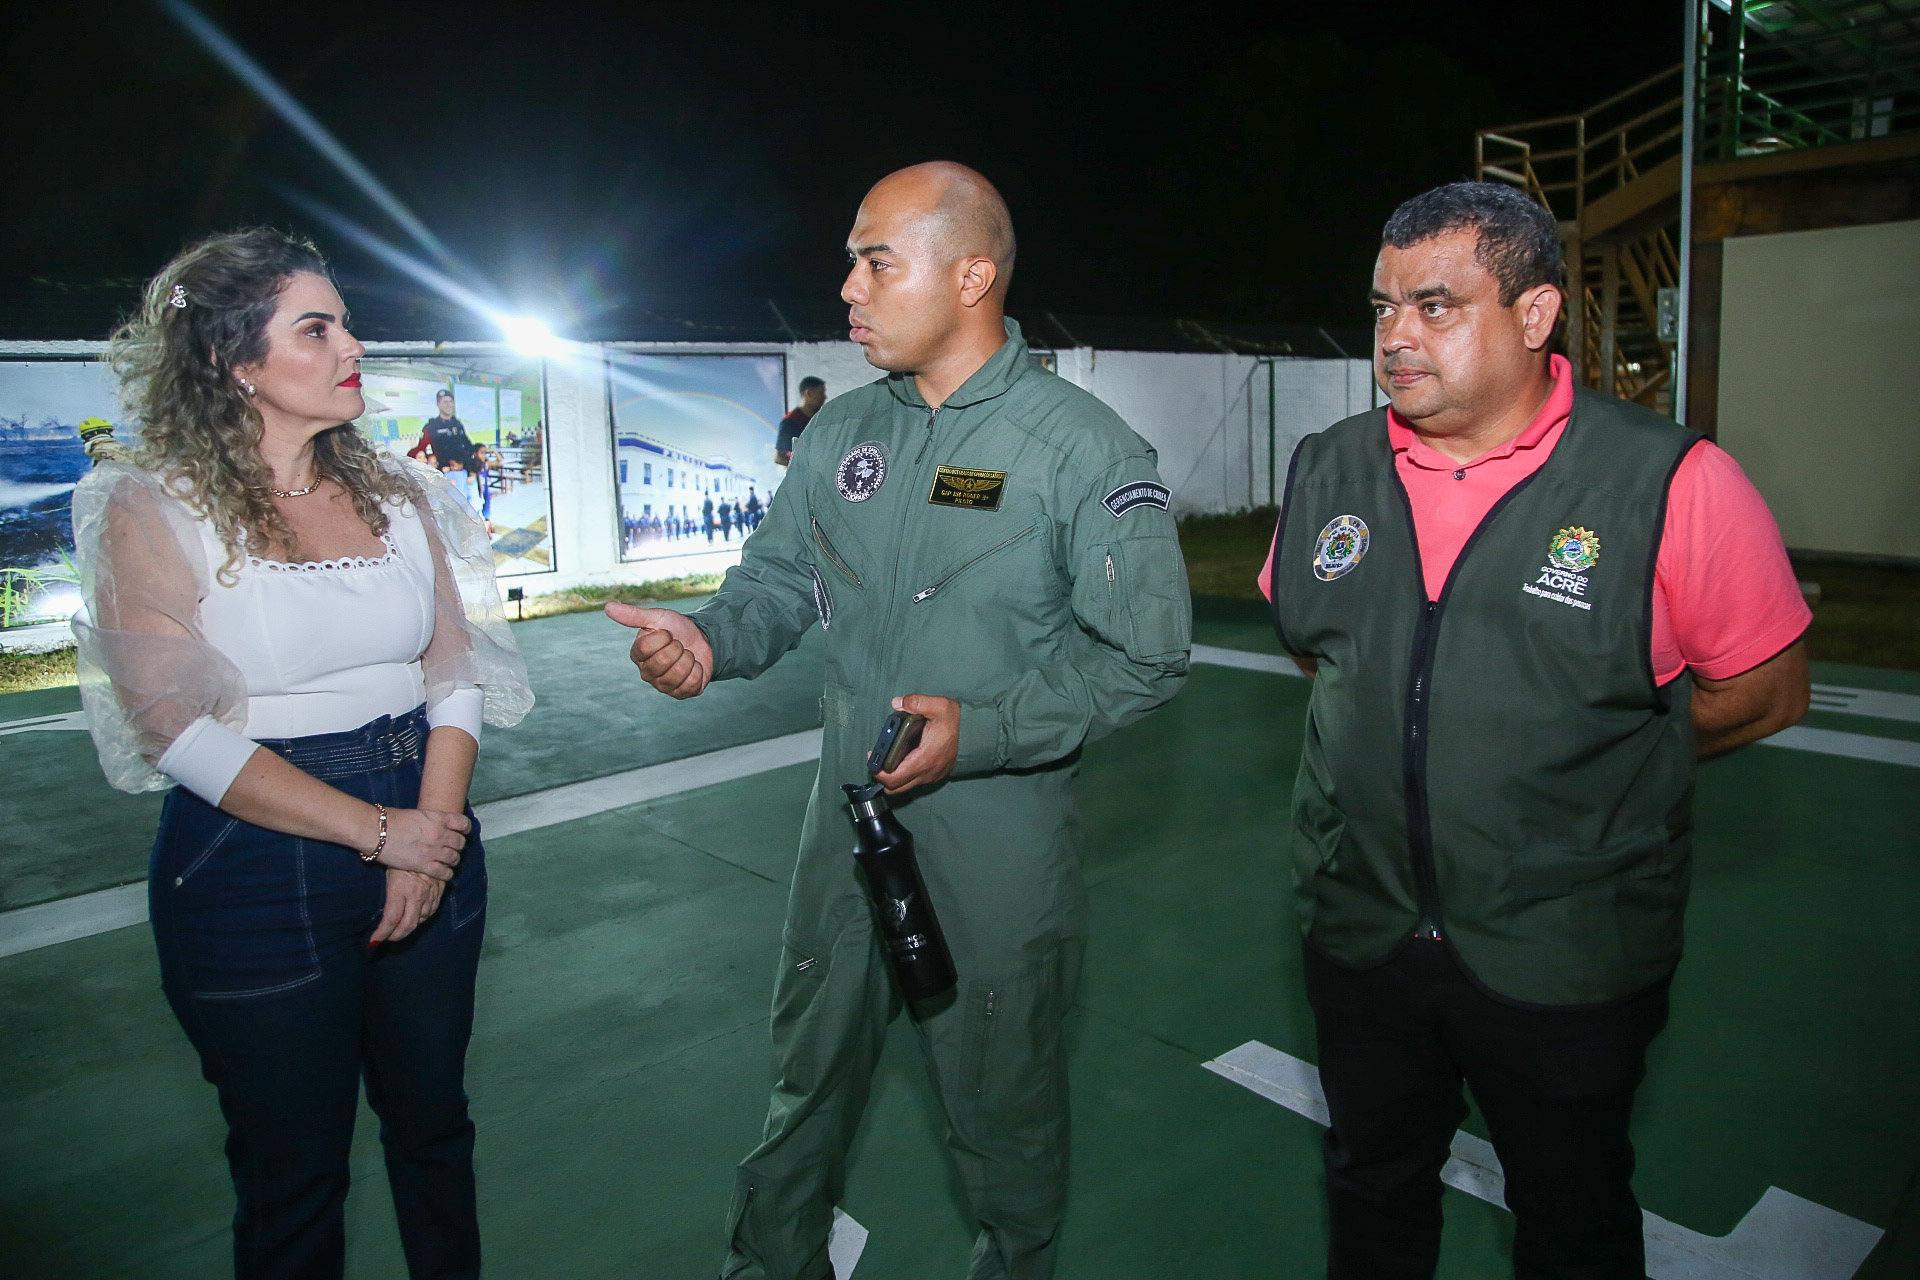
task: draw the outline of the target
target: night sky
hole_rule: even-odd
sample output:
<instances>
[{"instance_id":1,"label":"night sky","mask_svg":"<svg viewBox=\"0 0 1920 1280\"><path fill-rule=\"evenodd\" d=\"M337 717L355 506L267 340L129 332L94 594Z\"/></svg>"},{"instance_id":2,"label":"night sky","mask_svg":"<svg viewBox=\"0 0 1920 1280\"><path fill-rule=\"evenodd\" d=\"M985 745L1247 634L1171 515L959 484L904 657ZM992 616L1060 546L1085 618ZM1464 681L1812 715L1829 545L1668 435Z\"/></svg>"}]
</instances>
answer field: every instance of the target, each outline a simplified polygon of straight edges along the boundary
<instances>
[{"instance_id":1,"label":"night sky","mask_svg":"<svg viewBox=\"0 0 1920 1280\"><path fill-rule=\"evenodd\" d=\"M208 3L202 10L257 59L462 258L518 305L579 329L621 305L660 310L771 298L834 307L850 216L870 182L901 163L948 157L979 167L1007 193L1022 241L1011 309L1309 324L1364 325L1364 284L1381 221L1398 200L1434 182L1470 175L1472 128L1579 108L1679 59L1681 0L1633 0L1579 9L1537 4L1267 6L1042 3L849 5L371 3L342 0L322 5ZM287 193L300 193L411 249L405 235L153 4L10 5L1 118L8 188L0 293L116 297L195 235L257 221L307 230L331 253L347 286L396 285L393 273L300 208ZM7 337L82 336L25 332L17 305L6 310Z\"/></svg>"}]
</instances>

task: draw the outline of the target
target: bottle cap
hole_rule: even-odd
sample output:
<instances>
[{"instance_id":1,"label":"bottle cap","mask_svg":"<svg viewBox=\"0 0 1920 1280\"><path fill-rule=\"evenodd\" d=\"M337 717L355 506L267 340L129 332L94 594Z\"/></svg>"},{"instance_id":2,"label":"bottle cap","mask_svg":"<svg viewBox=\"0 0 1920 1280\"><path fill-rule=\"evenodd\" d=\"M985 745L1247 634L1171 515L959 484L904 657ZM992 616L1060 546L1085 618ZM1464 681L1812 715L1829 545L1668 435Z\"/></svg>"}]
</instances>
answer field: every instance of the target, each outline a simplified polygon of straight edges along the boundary
<instances>
[{"instance_id":1,"label":"bottle cap","mask_svg":"<svg viewBox=\"0 0 1920 1280\"><path fill-rule=\"evenodd\" d=\"M885 784L874 782L866 784L843 784L843 788L856 814L862 817L874 817L888 808L884 798Z\"/></svg>"}]
</instances>

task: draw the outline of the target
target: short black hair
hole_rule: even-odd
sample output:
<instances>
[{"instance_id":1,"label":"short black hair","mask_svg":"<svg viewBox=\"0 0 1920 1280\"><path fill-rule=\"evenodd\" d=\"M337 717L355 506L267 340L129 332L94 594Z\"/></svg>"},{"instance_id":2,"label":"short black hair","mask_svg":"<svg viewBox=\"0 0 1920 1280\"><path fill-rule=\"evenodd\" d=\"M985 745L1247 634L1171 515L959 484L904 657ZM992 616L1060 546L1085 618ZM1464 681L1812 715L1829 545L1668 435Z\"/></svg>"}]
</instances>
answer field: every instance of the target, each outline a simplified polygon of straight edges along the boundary
<instances>
[{"instance_id":1,"label":"short black hair","mask_svg":"<svg viewBox=\"0 0 1920 1280\"><path fill-rule=\"evenodd\" d=\"M1550 211L1515 188L1502 183L1463 181L1432 188L1402 203L1387 220L1382 235L1382 245L1404 250L1443 234L1471 229L1479 235L1475 258L1500 284L1500 304L1510 306L1523 291L1545 284L1562 285L1562 250L1557 223Z\"/></svg>"},{"instance_id":2,"label":"short black hair","mask_svg":"<svg viewBox=\"0 0 1920 1280\"><path fill-rule=\"evenodd\" d=\"M798 392L803 395L812 388L818 387L824 390L825 386L824 380L817 376L809 375L802 378L798 385Z\"/></svg>"}]
</instances>

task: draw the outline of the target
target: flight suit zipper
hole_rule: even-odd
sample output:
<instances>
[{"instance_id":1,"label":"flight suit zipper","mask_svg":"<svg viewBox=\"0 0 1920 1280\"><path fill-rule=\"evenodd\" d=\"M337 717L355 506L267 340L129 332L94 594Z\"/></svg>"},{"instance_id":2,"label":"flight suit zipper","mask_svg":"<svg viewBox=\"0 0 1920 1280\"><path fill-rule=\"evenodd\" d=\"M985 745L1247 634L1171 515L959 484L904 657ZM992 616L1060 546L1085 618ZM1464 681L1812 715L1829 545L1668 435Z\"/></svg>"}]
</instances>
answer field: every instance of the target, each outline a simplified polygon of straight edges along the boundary
<instances>
[{"instance_id":1,"label":"flight suit zipper","mask_svg":"<svg viewBox=\"0 0 1920 1280\"><path fill-rule=\"evenodd\" d=\"M856 588L863 588L863 581L842 559L825 533L816 517L810 517L813 536L816 544L822 553Z\"/></svg>"},{"instance_id":2,"label":"flight suit zipper","mask_svg":"<svg viewBox=\"0 0 1920 1280\"><path fill-rule=\"evenodd\" d=\"M997 990L988 990L984 995L983 1010L978 1046L978 1073L972 1082L976 1105L984 1098L991 1069L992 1055L995 1036L995 1024L998 994Z\"/></svg>"},{"instance_id":3,"label":"flight suit zipper","mask_svg":"<svg viewBox=\"0 0 1920 1280\"><path fill-rule=\"evenodd\" d=\"M916 465L924 459L927 451L933 441L933 428L938 414L943 406L930 406L928 412L925 433L922 446L915 459Z\"/></svg>"},{"instance_id":4,"label":"flight suit zipper","mask_svg":"<svg viewBox=\"0 0 1920 1280\"><path fill-rule=\"evenodd\" d=\"M879 634L892 635L895 623L895 612L898 607L898 589L906 566L907 550L912 544L908 531L916 505L909 500L899 503L899 512L891 545L892 561L891 571L885 576L881 600L882 616ZM908 483L911 490L918 491L917 469L924 460L934 438L933 431L938 416L943 406L927 406L925 432L921 447L914 457L913 466L916 473L911 480L905 475L900 476L898 482ZM905 652L896 649L885 669L885 683L891 684L897 681L905 659Z\"/></svg>"},{"instance_id":5,"label":"flight suit zipper","mask_svg":"<svg viewBox=\"0 0 1920 1280\"><path fill-rule=\"evenodd\" d=\"M927 599L961 575L995 554L1032 534L1038 524L1031 524L1024 529L1003 540L948 572L932 585L911 596L911 602L917 604ZM1111 560L1109 558L1109 582L1112 580Z\"/></svg>"}]
</instances>

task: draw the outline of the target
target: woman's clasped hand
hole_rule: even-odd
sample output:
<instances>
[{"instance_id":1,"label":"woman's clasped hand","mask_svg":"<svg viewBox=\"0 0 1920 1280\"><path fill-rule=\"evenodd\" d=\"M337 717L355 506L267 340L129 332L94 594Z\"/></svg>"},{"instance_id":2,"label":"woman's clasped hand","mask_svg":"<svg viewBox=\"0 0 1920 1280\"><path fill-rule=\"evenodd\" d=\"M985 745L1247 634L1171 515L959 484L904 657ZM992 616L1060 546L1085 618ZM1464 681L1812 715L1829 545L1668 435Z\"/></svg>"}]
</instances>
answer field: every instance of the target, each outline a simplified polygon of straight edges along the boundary
<instances>
[{"instance_id":1,"label":"woman's clasped hand","mask_svg":"<svg viewBox=\"0 0 1920 1280\"><path fill-rule=\"evenodd\" d=\"M423 809L387 810L387 844L375 860L388 867L382 914L369 940L370 947L403 941L438 910L444 891L457 866L472 822L462 814Z\"/></svg>"},{"instance_id":2,"label":"woman's clasped hand","mask_svg":"<svg viewBox=\"0 0 1920 1280\"><path fill-rule=\"evenodd\" d=\"M423 809L391 809L387 810L386 845L374 860L389 868L418 874L442 882L450 880L459 861L472 822L462 814ZM362 846L364 852L371 852L379 843L376 835Z\"/></svg>"}]
</instances>

